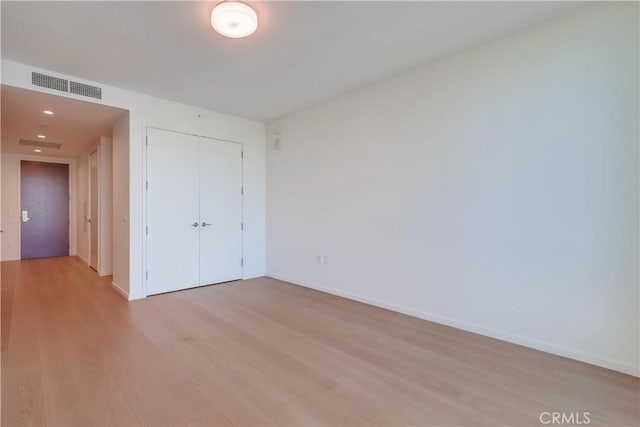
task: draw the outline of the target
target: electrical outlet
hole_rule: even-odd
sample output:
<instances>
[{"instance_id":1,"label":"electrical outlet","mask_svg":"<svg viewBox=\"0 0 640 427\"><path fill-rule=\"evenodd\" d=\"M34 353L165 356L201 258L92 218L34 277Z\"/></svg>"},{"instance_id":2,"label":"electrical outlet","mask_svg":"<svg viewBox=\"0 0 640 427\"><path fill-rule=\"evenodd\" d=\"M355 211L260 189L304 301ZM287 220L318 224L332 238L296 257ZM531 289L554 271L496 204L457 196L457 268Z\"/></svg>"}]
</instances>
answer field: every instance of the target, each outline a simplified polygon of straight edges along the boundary
<instances>
[{"instance_id":1,"label":"electrical outlet","mask_svg":"<svg viewBox=\"0 0 640 427\"><path fill-rule=\"evenodd\" d=\"M321 255L317 255L316 258L316 263L318 264L322 264L322 257Z\"/></svg>"},{"instance_id":2,"label":"electrical outlet","mask_svg":"<svg viewBox=\"0 0 640 427\"><path fill-rule=\"evenodd\" d=\"M324 265L328 265L329 263L329 257L326 255L325 254L322 258L322 264Z\"/></svg>"}]
</instances>

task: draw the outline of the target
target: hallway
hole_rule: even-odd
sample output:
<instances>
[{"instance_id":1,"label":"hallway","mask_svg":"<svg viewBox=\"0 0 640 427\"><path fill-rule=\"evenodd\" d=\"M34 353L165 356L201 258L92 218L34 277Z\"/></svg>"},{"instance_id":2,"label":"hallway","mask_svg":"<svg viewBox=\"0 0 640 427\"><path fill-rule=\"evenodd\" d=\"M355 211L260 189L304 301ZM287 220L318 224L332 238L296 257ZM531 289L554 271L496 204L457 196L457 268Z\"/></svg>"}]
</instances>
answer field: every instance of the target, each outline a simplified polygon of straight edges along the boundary
<instances>
[{"instance_id":1,"label":"hallway","mask_svg":"<svg viewBox=\"0 0 640 427\"><path fill-rule=\"evenodd\" d=\"M340 298L268 278L262 278L171 293L129 303L110 287L110 277L101 278L75 257L2 262L2 425L313 425L538 425L540 413L560 407L590 414L591 425L638 425L638 379L622 374Z\"/></svg>"},{"instance_id":2,"label":"hallway","mask_svg":"<svg viewBox=\"0 0 640 427\"><path fill-rule=\"evenodd\" d=\"M2 425L93 424L99 422L119 424L137 424L135 419L116 381L117 371L105 367L118 367L119 358L111 358L122 343L121 339L133 331L125 327L128 307L126 301L110 287L111 277L98 277L96 273L75 257L61 257L2 263Z\"/></svg>"}]
</instances>

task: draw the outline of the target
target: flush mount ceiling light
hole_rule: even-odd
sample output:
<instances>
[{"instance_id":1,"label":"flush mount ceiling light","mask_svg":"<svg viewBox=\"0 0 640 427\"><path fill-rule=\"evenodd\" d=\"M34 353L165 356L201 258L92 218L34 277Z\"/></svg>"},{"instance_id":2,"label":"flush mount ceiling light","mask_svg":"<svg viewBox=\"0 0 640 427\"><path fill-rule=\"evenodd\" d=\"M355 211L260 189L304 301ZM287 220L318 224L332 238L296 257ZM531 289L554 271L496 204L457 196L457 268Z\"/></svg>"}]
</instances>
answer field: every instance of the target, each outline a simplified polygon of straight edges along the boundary
<instances>
[{"instance_id":1,"label":"flush mount ceiling light","mask_svg":"<svg viewBox=\"0 0 640 427\"><path fill-rule=\"evenodd\" d=\"M45 135L39 134L36 136L41 139L45 139L46 137Z\"/></svg>"},{"instance_id":2,"label":"flush mount ceiling light","mask_svg":"<svg viewBox=\"0 0 640 427\"><path fill-rule=\"evenodd\" d=\"M211 24L215 31L224 36L232 38L241 38L246 37L252 34L256 31L258 24L258 19L255 10L247 4L236 1L224 1L216 5L211 12Z\"/></svg>"},{"instance_id":3,"label":"flush mount ceiling light","mask_svg":"<svg viewBox=\"0 0 640 427\"><path fill-rule=\"evenodd\" d=\"M54 114L53 111L49 110L45 110L42 112L46 115L52 115Z\"/></svg>"},{"instance_id":4,"label":"flush mount ceiling light","mask_svg":"<svg viewBox=\"0 0 640 427\"><path fill-rule=\"evenodd\" d=\"M34 149L34 153L35 152L39 153L43 151L40 149Z\"/></svg>"}]
</instances>

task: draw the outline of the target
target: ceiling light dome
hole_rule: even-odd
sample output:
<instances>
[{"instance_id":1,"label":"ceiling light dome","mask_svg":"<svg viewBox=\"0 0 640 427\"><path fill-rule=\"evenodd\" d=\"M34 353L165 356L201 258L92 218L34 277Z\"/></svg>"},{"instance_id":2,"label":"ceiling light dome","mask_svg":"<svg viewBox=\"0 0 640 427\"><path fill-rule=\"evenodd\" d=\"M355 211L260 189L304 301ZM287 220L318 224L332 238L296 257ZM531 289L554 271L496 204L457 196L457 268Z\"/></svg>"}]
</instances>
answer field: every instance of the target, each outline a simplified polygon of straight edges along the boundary
<instances>
[{"instance_id":1,"label":"ceiling light dome","mask_svg":"<svg viewBox=\"0 0 640 427\"><path fill-rule=\"evenodd\" d=\"M239 38L246 37L252 34L256 31L258 24L258 19L255 10L247 4L236 1L224 1L216 5L211 12L211 25L217 32L224 36L232 38Z\"/></svg>"}]
</instances>

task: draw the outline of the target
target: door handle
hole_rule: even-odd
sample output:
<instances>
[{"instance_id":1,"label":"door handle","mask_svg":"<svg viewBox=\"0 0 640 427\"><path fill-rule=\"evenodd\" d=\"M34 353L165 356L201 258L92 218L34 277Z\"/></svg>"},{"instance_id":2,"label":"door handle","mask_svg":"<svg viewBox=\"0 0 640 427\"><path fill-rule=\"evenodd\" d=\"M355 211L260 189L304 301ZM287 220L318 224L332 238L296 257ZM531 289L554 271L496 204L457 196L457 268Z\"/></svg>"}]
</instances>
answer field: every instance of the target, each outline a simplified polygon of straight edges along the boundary
<instances>
[{"instance_id":1,"label":"door handle","mask_svg":"<svg viewBox=\"0 0 640 427\"><path fill-rule=\"evenodd\" d=\"M28 222L32 219L29 217L28 216L28 212L27 210L23 210L21 214L21 218L22 222Z\"/></svg>"},{"instance_id":2,"label":"door handle","mask_svg":"<svg viewBox=\"0 0 640 427\"><path fill-rule=\"evenodd\" d=\"M207 226L212 225L212 224L204 222L201 223L202 227L206 227Z\"/></svg>"},{"instance_id":3,"label":"door handle","mask_svg":"<svg viewBox=\"0 0 640 427\"><path fill-rule=\"evenodd\" d=\"M192 225L192 227L198 227L199 226L198 222L194 222Z\"/></svg>"}]
</instances>

